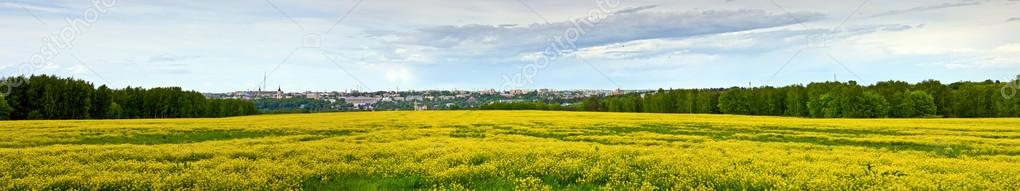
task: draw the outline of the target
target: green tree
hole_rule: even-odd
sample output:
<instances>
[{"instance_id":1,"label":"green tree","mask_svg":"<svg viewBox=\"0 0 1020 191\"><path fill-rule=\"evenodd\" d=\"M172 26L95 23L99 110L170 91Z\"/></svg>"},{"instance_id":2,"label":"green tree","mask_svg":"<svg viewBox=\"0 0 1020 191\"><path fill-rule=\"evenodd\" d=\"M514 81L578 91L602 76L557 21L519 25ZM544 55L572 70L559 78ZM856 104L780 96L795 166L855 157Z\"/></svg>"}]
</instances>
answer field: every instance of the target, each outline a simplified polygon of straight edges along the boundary
<instances>
[{"instance_id":1,"label":"green tree","mask_svg":"<svg viewBox=\"0 0 1020 191\"><path fill-rule=\"evenodd\" d=\"M722 113L727 114L743 114L747 115L752 114L752 109L746 92L749 91L742 88L732 88L724 92L719 96L719 109Z\"/></svg>"},{"instance_id":2,"label":"green tree","mask_svg":"<svg viewBox=\"0 0 1020 191\"><path fill-rule=\"evenodd\" d=\"M122 118L123 113L123 109L121 108L119 104L115 103L110 103L109 107L110 108L106 110L106 112L105 116L109 119L118 119Z\"/></svg>"},{"instance_id":3,"label":"green tree","mask_svg":"<svg viewBox=\"0 0 1020 191\"><path fill-rule=\"evenodd\" d=\"M111 89L104 85L102 85L95 91L95 95L93 97L92 95L90 115L93 118L101 119L114 118L108 115L111 104L113 104L112 91Z\"/></svg>"},{"instance_id":4,"label":"green tree","mask_svg":"<svg viewBox=\"0 0 1020 191\"><path fill-rule=\"evenodd\" d=\"M711 90L698 90L697 95L697 113L703 113L714 114L719 113L718 104L719 94Z\"/></svg>"},{"instance_id":5,"label":"green tree","mask_svg":"<svg viewBox=\"0 0 1020 191\"><path fill-rule=\"evenodd\" d=\"M807 104L809 100L806 88L800 85L796 85L790 86L784 88L786 93L785 100L785 109L784 114L787 116L808 117L810 113Z\"/></svg>"},{"instance_id":6,"label":"green tree","mask_svg":"<svg viewBox=\"0 0 1020 191\"><path fill-rule=\"evenodd\" d=\"M822 118L834 116L837 108L834 108L833 99L830 94L824 94L819 96L813 97L810 100L807 104L809 111L809 116L815 118Z\"/></svg>"},{"instance_id":7,"label":"green tree","mask_svg":"<svg viewBox=\"0 0 1020 191\"><path fill-rule=\"evenodd\" d=\"M13 111L13 109L7 102L2 95L1 97L0 95L0 120L5 120L10 119L11 116L10 115Z\"/></svg>"},{"instance_id":8,"label":"green tree","mask_svg":"<svg viewBox=\"0 0 1020 191\"><path fill-rule=\"evenodd\" d=\"M905 92L897 92L887 97L891 105L890 117L901 118L905 118L914 117L919 115L914 104L915 103L912 99L912 94Z\"/></svg>"},{"instance_id":9,"label":"green tree","mask_svg":"<svg viewBox=\"0 0 1020 191\"><path fill-rule=\"evenodd\" d=\"M868 91L863 93L863 105L864 110L855 115L851 115L846 117L859 118L883 118L888 116L889 110L889 105L885 98L879 94L871 91Z\"/></svg>"},{"instance_id":10,"label":"green tree","mask_svg":"<svg viewBox=\"0 0 1020 191\"><path fill-rule=\"evenodd\" d=\"M995 103L995 96L1001 96L994 84L970 83L955 83L950 86L955 86L959 89L953 90L952 111L957 117L992 117L997 115Z\"/></svg>"},{"instance_id":11,"label":"green tree","mask_svg":"<svg viewBox=\"0 0 1020 191\"><path fill-rule=\"evenodd\" d=\"M915 115L910 117L924 117L936 115L937 111L937 108L934 97L923 91L912 91L909 95L909 100L913 106L913 110Z\"/></svg>"}]
</instances>

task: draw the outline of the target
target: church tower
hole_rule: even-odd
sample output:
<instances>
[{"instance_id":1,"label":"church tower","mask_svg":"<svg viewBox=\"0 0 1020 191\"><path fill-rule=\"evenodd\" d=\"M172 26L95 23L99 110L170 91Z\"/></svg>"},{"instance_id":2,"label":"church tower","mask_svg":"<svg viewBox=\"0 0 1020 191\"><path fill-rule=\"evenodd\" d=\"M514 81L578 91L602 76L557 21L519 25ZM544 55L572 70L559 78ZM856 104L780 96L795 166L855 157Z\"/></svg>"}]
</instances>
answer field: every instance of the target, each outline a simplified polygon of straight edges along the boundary
<instances>
[{"instance_id":1,"label":"church tower","mask_svg":"<svg viewBox=\"0 0 1020 191\"><path fill-rule=\"evenodd\" d=\"M281 87L279 86L278 85L278 89L274 97L277 99L282 99L284 98L284 94Z\"/></svg>"}]
</instances>

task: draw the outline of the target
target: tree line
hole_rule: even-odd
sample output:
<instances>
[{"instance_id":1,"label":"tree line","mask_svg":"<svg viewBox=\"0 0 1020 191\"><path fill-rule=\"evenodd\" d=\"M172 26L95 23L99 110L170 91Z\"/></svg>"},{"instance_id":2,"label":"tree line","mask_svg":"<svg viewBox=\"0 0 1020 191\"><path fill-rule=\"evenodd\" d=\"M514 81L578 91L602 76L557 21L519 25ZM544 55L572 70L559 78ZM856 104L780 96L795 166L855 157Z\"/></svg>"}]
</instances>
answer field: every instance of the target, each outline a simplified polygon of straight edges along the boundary
<instances>
[{"instance_id":1,"label":"tree line","mask_svg":"<svg viewBox=\"0 0 1020 191\"><path fill-rule=\"evenodd\" d=\"M262 113L274 113L278 114L285 113L305 113L328 112L342 111L346 107L353 107L341 100L334 103L329 101L304 98L287 98L285 99L260 99L254 100L257 109Z\"/></svg>"},{"instance_id":2,"label":"tree line","mask_svg":"<svg viewBox=\"0 0 1020 191\"><path fill-rule=\"evenodd\" d=\"M942 83L935 80L929 80L913 84L900 81L887 81L865 86L852 81L848 82L821 82L805 85L792 85L781 87L740 87L709 89L673 89L613 96L585 98L576 108L582 111L624 112L722 114L785 116L823 118L908 118L931 117L960 117L964 118L987 117L1020 117L1020 98L1012 98L1002 95L1001 89L1011 84L997 81ZM506 103L483 106L483 109L524 109L543 110L569 110L555 107L542 107L541 103Z\"/></svg>"},{"instance_id":3,"label":"tree line","mask_svg":"<svg viewBox=\"0 0 1020 191\"><path fill-rule=\"evenodd\" d=\"M90 82L69 78L62 78L54 76L41 75L27 77L21 76L4 79L11 81L15 80L24 82L20 86L4 87L0 92L4 92L8 95L0 98L0 119L21 120L65 119L115 119L221 117L251 115L259 113L253 102L241 100L208 99L200 93L192 91L185 91L178 87L158 88L149 88L129 87L122 89L111 89L104 85L97 88Z\"/></svg>"},{"instance_id":4,"label":"tree line","mask_svg":"<svg viewBox=\"0 0 1020 191\"><path fill-rule=\"evenodd\" d=\"M509 103L495 103L487 104L479 106L478 110L538 110L561 111L585 111L578 105L567 105L565 106L559 103L532 102L511 102Z\"/></svg>"}]
</instances>

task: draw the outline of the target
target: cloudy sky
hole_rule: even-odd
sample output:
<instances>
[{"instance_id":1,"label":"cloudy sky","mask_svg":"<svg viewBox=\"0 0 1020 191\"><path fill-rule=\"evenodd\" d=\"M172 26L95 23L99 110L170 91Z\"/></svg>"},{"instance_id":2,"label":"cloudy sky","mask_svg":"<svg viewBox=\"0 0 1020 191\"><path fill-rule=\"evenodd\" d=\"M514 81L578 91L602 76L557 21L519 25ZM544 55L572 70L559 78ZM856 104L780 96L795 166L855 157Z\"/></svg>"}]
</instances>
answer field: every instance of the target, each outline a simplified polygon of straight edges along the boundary
<instances>
[{"instance_id":1,"label":"cloudy sky","mask_svg":"<svg viewBox=\"0 0 1020 191\"><path fill-rule=\"evenodd\" d=\"M280 86L287 91L430 89L546 88L563 89L636 89L720 87L755 85L782 85L839 79L869 83L894 79L914 82L932 78L948 82L964 80L1007 80L1020 73L1020 8L1020 0L864 0L809 1L803 0L498 0L457 1L425 0L308 0L136 1L4 0L0 2L0 67L1 75L50 74L73 77L113 86L178 86L206 92L222 92Z\"/></svg>"}]
</instances>

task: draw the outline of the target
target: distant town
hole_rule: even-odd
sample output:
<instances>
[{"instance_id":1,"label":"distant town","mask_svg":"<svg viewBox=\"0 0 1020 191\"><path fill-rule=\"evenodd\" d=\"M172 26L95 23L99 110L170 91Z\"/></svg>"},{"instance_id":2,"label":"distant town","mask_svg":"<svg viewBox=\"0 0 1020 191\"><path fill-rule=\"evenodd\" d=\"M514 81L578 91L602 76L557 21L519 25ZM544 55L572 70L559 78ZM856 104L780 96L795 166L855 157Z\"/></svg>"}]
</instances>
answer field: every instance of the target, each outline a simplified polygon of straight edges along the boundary
<instances>
[{"instance_id":1,"label":"distant town","mask_svg":"<svg viewBox=\"0 0 1020 191\"><path fill-rule=\"evenodd\" d=\"M640 92L648 92L643 90L564 90L542 89L496 90L495 89L470 91L460 90L433 90L383 91L365 92L354 90L323 92L285 92L281 87L274 91L259 90L255 91L239 91L227 93L203 93L207 98L216 99L237 99L254 101L260 110L264 112L318 112L341 111L375 111L404 110L443 110L477 108L483 105L497 103L530 102L558 103L564 106L568 106L578 103L585 98L592 97L618 95Z\"/></svg>"}]
</instances>

